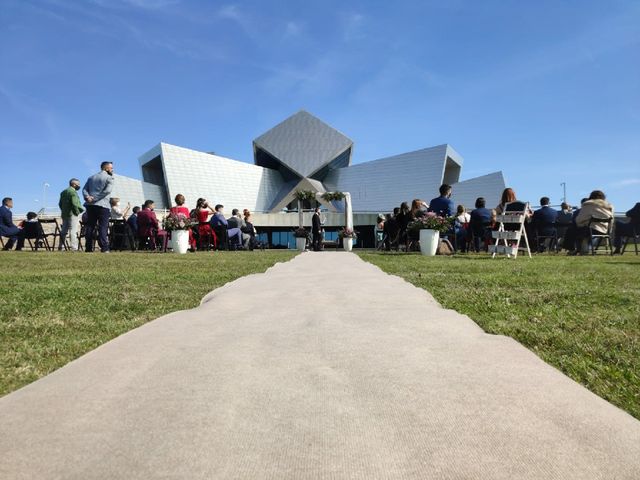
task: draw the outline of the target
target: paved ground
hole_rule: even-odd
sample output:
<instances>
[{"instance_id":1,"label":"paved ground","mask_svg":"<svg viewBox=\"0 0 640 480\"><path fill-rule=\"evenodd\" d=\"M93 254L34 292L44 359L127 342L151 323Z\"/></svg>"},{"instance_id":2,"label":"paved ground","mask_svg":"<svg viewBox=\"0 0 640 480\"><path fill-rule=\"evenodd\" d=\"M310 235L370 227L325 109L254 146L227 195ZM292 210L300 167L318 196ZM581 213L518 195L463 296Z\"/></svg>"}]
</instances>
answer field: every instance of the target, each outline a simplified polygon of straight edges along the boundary
<instances>
[{"instance_id":1,"label":"paved ground","mask_svg":"<svg viewBox=\"0 0 640 480\"><path fill-rule=\"evenodd\" d=\"M198 309L168 315L120 337L33 384L0 399L0 479L154 479L396 479L640 479L640 422L582 388L509 338L487 335L466 317L440 307L429 294L383 272L352 254L342 253L305 253L262 274L243 278L209 294Z\"/></svg>"}]
</instances>

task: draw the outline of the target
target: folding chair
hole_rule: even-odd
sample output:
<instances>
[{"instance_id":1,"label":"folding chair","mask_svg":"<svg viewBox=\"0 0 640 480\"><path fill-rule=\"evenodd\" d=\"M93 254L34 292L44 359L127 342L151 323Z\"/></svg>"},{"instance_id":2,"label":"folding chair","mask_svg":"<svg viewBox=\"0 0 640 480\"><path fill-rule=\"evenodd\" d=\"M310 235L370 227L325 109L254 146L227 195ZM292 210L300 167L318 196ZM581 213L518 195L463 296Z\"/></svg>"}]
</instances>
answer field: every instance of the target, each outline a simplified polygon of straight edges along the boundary
<instances>
[{"instance_id":1,"label":"folding chair","mask_svg":"<svg viewBox=\"0 0 640 480\"><path fill-rule=\"evenodd\" d=\"M553 250L557 253L559 249L558 235L555 223L551 222L552 223L545 223L540 225L536 225L535 229L536 237L536 245L538 253L543 253L545 248L546 243L549 252ZM545 232L550 232L551 230L552 234L545 234Z\"/></svg>"},{"instance_id":2,"label":"folding chair","mask_svg":"<svg viewBox=\"0 0 640 480\"><path fill-rule=\"evenodd\" d=\"M28 242L29 246L32 251L38 251L39 248L44 248L48 251L50 250L42 225L40 221L36 221L32 222L23 222L23 233L25 241Z\"/></svg>"},{"instance_id":3,"label":"folding chair","mask_svg":"<svg viewBox=\"0 0 640 480\"><path fill-rule=\"evenodd\" d=\"M56 246L56 237L59 242L60 236L60 225L56 218L43 218L38 220L41 226L43 238L43 241L45 245L47 250L55 250ZM47 231L42 225L48 225L52 226L53 231ZM53 239L50 244L49 238Z\"/></svg>"},{"instance_id":4,"label":"folding chair","mask_svg":"<svg viewBox=\"0 0 640 480\"><path fill-rule=\"evenodd\" d=\"M492 258L495 258L496 254L504 254L509 257L517 258L519 250L527 252L530 259L531 254L525 228L526 214L529 210L529 206L528 202L512 202L505 205L505 209L503 214L497 215L496 220L499 225L498 231L492 232L492 238L496 240L496 244L489 246L488 251L492 254ZM523 237L525 246L521 248L520 244Z\"/></svg>"},{"instance_id":5,"label":"folding chair","mask_svg":"<svg viewBox=\"0 0 640 480\"><path fill-rule=\"evenodd\" d=\"M623 237L623 243L622 248L620 253L624 255L629 239L633 239L634 244L635 254L637 255L639 254L638 243L640 243L640 231L637 229L640 228L640 227L636 227L632 236L626 235L628 236Z\"/></svg>"},{"instance_id":6,"label":"folding chair","mask_svg":"<svg viewBox=\"0 0 640 480\"><path fill-rule=\"evenodd\" d=\"M485 244L484 245L484 251L486 251L488 246L489 240L491 236L491 226L490 222L484 222L480 223L470 223L471 238L470 242L473 247L474 251L477 253L481 251L481 243Z\"/></svg>"},{"instance_id":7,"label":"folding chair","mask_svg":"<svg viewBox=\"0 0 640 480\"><path fill-rule=\"evenodd\" d=\"M231 250L232 248L231 242L228 233L228 229L223 225L218 225L213 228L213 232L216 237L218 242L217 247L218 250ZM233 248L234 250L237 248Z\"/></svg>"},{"instance_id":8,"label":"folding chair","mask_svg":"<svg viewBox=\"0 0 640 480\"><path fill-rule=\"evenodd\" d=\"M138 236L138 250L147 250L157 252L166 252L167 242L165 238L162 243L157 241L159 237L154 232L149 235Z\"/></svg>"},{"instance_id":9,"label":"folding chair","mask_svg":"<svg viewBox=\"0 0 640 480\"><path fill-rule=\"evenodd\" d=\"M218 237L214 231L208 223L199 223L197 230L198 231L197 248L199 250L204 250L208 251L212 248L217 249L218 245Z\"/></svg>"},{"instance_id":10,"label":"folding chair","mask_svg":"<svg viewBox=\"0 0 640 480\"><path fill-rule=\"evenodd\" d=\"M129 247L129 232L128 225L124 219L110 219L108 227L108 236L110 248L112 250L116 250L121 251Z\"/></svg>"},{"instance_id":11,"label":"folding chair","mask_svg":"<svg viewBox=\"0 0 640 480\"><path fill-rule=\"evenodd\" d=\"M588 243L588 247L591 251L592 255L596 255L597 251L602 245L603 241L604 243L605 252L611 255L613 254L612 241L613 217L606 219L594 217L591 217L588 224L589 234ZM606 225L606 231L605 234L594 228L597 223L601 226Z\"/></svg>"}]
</instances>

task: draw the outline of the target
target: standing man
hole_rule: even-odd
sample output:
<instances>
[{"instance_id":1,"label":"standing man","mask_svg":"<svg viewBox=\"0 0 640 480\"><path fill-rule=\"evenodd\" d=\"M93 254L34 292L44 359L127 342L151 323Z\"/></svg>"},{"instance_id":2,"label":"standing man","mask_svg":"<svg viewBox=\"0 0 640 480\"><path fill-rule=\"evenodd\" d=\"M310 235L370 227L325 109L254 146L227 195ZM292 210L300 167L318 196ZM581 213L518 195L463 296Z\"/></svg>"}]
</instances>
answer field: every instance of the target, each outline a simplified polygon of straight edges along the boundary
<instances>
[{"instance_id":1,"label":"standing man","mask_svg":"<svg viewBox=\"0 0 640 480\"><path fill-rule=\"evenodd\" d=\"M87 220L85 240L86 244L86 252L93 252L93 240L94 232L97 223L99 229L98 238L98 243L103 253L109 252L108 231L108 227L110 215L110 201L109 197L113 189L113 166L112 162L102 162L100 172L88 178L83 190L83 194L87 211Z\"/></svg>"},{"instance_id":2,"label":"standing man","mask_svg":"<svg viewBox=\"0 0 640 480\"><path fill-rule=\"evenodd\" d=\"M58 249L60 252L64 247L67 234L70 236L71 251L78 251L78 238L79 216L84 210L80 202L77 192L80 188L80 181L73 177L69 182L69 187L60 193L59 207L61 211L62 223L60 234L60 243Z\"/></svg>"},{"instance_id":3,"label":"standing man","mask_svg":"<svg viewBox=\"0 0 640 480\"><path fill-rule=\"evenodd\" d=\"M11 250L17 239L16 251L22 250L24 243L24 233L22 229L18 227L13 223L11 210L13 207L13 200L9 196L2 199L2 206L0 206L0 236L9 238L9 240L4 247L3 250Z\"/></svg>"},{"instance_id":4,"label":"standing man","mask_svg":"<svg viewBox=\"0 0 640 480\"><path fill-rule=\"evenodd\" d=\"M320 207L316 207L312 219L312 242L314 251L321 251L322 233L322 224L320 216Z\"/></svg>"}]
</instances>

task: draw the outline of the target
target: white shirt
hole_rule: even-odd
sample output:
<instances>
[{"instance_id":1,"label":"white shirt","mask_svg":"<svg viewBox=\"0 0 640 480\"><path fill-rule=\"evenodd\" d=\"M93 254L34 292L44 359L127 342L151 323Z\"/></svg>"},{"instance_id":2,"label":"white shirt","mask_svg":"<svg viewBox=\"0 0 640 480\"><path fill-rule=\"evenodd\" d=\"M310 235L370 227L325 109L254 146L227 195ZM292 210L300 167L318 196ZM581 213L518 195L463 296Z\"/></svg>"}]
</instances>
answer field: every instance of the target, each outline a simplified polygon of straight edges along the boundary
<instances>
[{"instance_id":1,"label":"white shirt","mask_svg":"<svg viewBox=\"0 0 640 480\"><path fill-rule=\"evenodd\" d=\"M465 212L465 213L462 214L456 217L456 221L457 221L461 224L469 223L470 221L470 214Z\"/></svg>"}]
</instances>

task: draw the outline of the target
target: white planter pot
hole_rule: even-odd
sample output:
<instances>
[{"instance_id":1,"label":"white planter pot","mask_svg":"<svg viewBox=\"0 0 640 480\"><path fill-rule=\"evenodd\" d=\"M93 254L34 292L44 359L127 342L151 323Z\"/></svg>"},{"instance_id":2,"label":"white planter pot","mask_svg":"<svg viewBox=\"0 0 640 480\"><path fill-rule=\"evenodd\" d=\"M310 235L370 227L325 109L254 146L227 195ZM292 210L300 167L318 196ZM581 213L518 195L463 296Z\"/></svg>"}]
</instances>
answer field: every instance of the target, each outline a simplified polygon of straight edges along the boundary
<instances>
[{"instance_id":1,"label":"white planter pot","mask_svg":"<svg viewBox=\"0 0 640 480\"><path fill-rule=\"evenodd\" d=\"M306 247L306 238L301 238L297 237L296 240L296 246L297 250L304 251Z\"/></svg>"},{"instance_id":2,"label":"white planter pot","mask_svg":"<svg viewBox=\"0 0 640 480\"><path fill-rule=\"evenodd\" d=\"M439 232L435 230L425 229L421 229L419 238L420 242L420 248L422 255L431 256L435 256L439 242Z\"/></svg>"},{"instance_id":3,"label":"white planter pot","mask_svg":"<svg viewBox=\"0 0 640 480\"><path fill-rule=\"evenodd\" d=\"M186 230L175 230L171 232L171 248L174 253L184 254L188 252L189 246L189 232Z\"/></svg>"},{"instance_id":4,"label":"white planter pot","mask_svg":"<svg viewBox=\"0 0 640 480\"><path fill-rule=\"evenodd\" d=\"M345 238L347 237L343 238L343 246L344 250L349 252L352 251L353 245L353 238Z\"/></svg>"}]
</instances>

